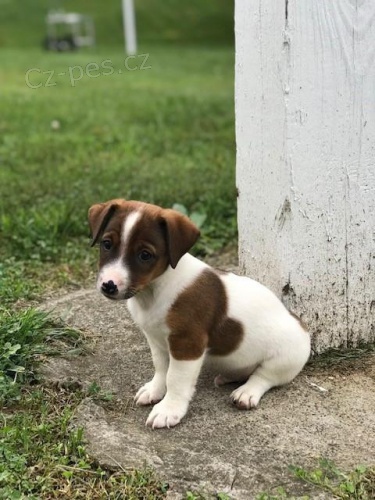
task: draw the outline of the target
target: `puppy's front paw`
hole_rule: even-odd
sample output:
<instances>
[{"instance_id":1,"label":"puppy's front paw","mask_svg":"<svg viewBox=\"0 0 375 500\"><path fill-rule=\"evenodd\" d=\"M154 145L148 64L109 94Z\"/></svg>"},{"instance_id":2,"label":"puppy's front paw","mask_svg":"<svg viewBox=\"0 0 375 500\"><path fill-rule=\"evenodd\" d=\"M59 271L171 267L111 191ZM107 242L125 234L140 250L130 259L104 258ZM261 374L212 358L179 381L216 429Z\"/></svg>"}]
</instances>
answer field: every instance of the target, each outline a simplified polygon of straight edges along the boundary
<instances>
[{"instance_id":1,"label":"puppy's front paw","mask_svg":"<svg viewBox=\"0 0 375 500\"><path fill-rule=\"evenodd\" d=\"M168 428L176 426L181 420L187 412L187 405L181 404L181 402L177 402L169 401L162 400L161 402L155 405L148 418L146 422L146 425L154 429L159 428Z\"/></svg>"},{"instance_id":2,"label":"puppy's front paw","mask_svg":"<svg viewBox=\"0 0 375 500\"><path fill-rule=\"evenodd\" d=\"M134 399L137 405L149 405L157 403L162 400L164 396L166 391L165 387L158 386L154 381L150 381L140 388L137 393Z\"/></svg>"}]
</instances>

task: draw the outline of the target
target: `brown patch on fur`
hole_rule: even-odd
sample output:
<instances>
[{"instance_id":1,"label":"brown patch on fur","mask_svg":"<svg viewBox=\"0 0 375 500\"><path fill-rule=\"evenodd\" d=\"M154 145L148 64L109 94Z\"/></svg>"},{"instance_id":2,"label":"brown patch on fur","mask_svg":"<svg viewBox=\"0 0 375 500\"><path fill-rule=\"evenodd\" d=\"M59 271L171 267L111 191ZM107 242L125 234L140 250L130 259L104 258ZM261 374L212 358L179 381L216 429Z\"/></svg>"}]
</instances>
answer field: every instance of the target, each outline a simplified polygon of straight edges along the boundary
<instances>
[{"instance_id":1,"label":"brown patch on fur","mask_svg":"<svg viewBox=\"0 0 375 500\"><path fill-rule=\"evenodd\" d=\"M185 290L180 294L172 306L167 316L167 323L172 332L169 337L170 352L176 360L191 360L199 358L207 347L210 354L223 356L233 352L241 343L244 334L242 326L239 322L227 316L227 299L224 286L218 275L211 268L203 271L197 279Z\"/></svg>"},{"instance_id":2,"label":"brown patch on fur","mask_svg":"<svg viewBox=\"0 0 375 500\"><path fill-rule=\"evenodd\" d=\"M162 274L170 264L174 268L180 259L191 247L199 236L199 231L187 217L178 212L142 202L116 199L104 203L93 205L89 211L89 223L94 242L108 240L112 243L111 249L107 250L101 245L99 264L100 268L111 261L122 257L124 264L129 268L131 280L128 291L133 294L143 289L152 281ZM124 249L121 238L125 220L134 210L142 214L133 229ZM143 262L139 257L142 251L150 252L152 259Z\"/></svg>"},{"instance_id":3,"label":"brown patch on fur","mask_svg":"<svg viewBox=\"0 0 375 500\"><path fill-rule=\"evenodd\" d=\"M111 205L103 204L96 204L89 208L88 217L90 229L90 235L93 240L91 246L95 245L105 229L110 219L113 215L117 207L115 204Z\"/></svg>"},{"instance_id":4,"label":"brown patch on fur","mask_svg":"<svg viewBox=\"0 0 375 500\"><path fill-rule=\"evenodd\" d=\"M174 210L166 209L163 212L163 219L165 224L166 230L167 248L171 267L175 268L178 262L183 255L188 252L198 239L200 232L194 224L185 216Z\"/></svg>"},{"instance_id":5,"label":"brown patch on fur","mask_svg":"<svg viewBox=\"0 0 375 500\"><path fill-rule=\"evenodd\" d=\"M299 323L302 328L307 332L308 330L307 326L302 319L293 312L289 310L290 315L296 319Z\"/></svg>"},{"instance_id":6,"label":"brown patch on fur","mask_svg":"<svg viewBox=\"0 0 375 500\"><path fill-rule=\"evenodd\" d=\"M139 291L146 287L149 283L164 273L169 264L166 240L161 215L161 208L150 205L142 206L142 215L133 228L132 233L129 238L124 256L124 262L128 267L130 274L132 286L135 290ZM147 250L153 257L149 261L143 262L139 259L139 255L143 250Z\"/></svg>"},{"instance_id":7,"label":"brown patch on fur","mask_svg":"<svg viewBox=\"0 0 375 500\"><path fill-rule=\"evenodd\" d=\"M109 262L114 260L120 257L121 249L121 235L124 221L131 212L136 209L136 203L126 202L124 200L116 199L108 202L95 205L90 208L89 213L89 222L91 231L95 241L100 243L105 240L110 240L112 244L112 248L106 251L100 245L100 251L99 266L100 268ZM107 221L104 227L103 224L106 216L112 207L115 207L113 214Z\"/></svg>"}]
</instances>

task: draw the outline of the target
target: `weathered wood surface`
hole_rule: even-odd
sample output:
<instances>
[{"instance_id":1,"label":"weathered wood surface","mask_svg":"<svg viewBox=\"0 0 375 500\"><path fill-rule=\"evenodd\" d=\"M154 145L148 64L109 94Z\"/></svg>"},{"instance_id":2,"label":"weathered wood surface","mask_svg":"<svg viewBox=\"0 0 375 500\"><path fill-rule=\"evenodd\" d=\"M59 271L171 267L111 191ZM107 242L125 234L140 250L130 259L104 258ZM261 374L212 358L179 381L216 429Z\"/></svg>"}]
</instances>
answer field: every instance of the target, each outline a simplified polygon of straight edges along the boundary
<instances>
[{"instance_id":1,"label":"weathered wood surface","mask_svg":"<svg viewBox=\"0 0 375 500\"><path fill-rule=\"evenodd\" d=\"M238 208L240 263L245 273L266 284L283 298L288 306L303 317L312 330L315 351L321 351L329 347L354 345L375 340L375 2L371 0L305 0L236 0L235 19L236 45L236 119Z\"/></svg>"}]
</instances>

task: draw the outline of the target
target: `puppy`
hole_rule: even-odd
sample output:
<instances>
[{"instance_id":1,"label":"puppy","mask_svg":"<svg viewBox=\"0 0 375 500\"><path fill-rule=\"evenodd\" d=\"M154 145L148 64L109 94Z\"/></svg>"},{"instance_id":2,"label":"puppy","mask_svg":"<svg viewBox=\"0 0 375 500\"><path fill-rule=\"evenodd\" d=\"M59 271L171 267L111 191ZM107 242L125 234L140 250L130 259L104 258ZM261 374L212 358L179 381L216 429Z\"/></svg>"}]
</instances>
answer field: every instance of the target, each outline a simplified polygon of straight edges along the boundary
<instances>
[{"instance_id":1,"label":"puppy","mask_svg":"<svg viewBox=\"0 0 375 500\"><path fill-rule=\"evenodd\" d=\"M237 381L245 382L231 393L231 400L240 409L256 408L263 394L272 387L288 383L301 371L310 355L310 337L300 320L288 311L276 296L264 286L250 278L217 271L187 252L199 238L199 231L187 217L176 211L141 202L116 199L107 202L93 205L89 211L89 222L93 239L92 245L100 243L100 256L97 289L107 297L114 300L126 300L131 316L143 331L149 344L155 369L154 377L136 392L135 400L137 405L154 405L145 424L153 428L174 427L185 416L203 363L207 362L218 374L215 379L216 385Z\"/></svg>"}]
</instances>

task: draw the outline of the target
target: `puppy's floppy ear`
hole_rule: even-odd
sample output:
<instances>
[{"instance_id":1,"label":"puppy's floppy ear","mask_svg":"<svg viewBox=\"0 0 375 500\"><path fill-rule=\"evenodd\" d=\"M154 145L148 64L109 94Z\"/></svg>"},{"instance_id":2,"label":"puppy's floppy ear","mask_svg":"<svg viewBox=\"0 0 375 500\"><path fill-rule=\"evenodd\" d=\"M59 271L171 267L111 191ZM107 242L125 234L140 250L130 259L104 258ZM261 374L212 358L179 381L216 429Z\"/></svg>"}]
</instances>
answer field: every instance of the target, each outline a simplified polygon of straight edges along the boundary
<instances>
[{"instance_id":1,"label":"puppy's floppy ear","mask_svg":"<svg viewBox=\"0 0 375 500\"><path fill-rule=\"evenodd\" d=\"M184 215L172 209L164 209L162 215L162 224L165 229L167 248L169 258L169 262L172 268L176 267L178 262L182 256L190 250L200 236L200 232L190 219Z\"/></svg>"},{"instance_id":2,"label":"puppy's floppy ear","mask_svg":"<svg viewBox=\"0 0 375 500\"><path fill-rule=\"evenodd\" d=\"M91 247L95 245L103 233L110 220L118 207L118 205L111 202L103 203L96 204L90 207L88 214L88 218L92 240Z\"/></svg>"}]
</instances>

